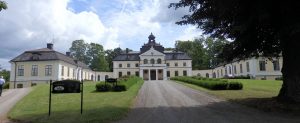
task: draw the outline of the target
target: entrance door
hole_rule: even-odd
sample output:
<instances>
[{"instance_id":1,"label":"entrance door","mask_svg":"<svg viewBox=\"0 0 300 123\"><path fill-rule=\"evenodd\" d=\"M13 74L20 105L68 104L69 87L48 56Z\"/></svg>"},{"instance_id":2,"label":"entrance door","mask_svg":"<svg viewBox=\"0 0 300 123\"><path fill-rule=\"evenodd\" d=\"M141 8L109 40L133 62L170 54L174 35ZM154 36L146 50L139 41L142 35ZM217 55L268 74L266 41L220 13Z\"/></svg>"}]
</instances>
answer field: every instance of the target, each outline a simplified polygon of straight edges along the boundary
<instances>
[{"instance_id":1,"label":"entrance door","mask_svg":"<svg viewBox=\"0 0 300 123\"><path fill-rule=\"evenodd\" d=\"M150 74L151 80L156 80L156 70L151 70Z\"/></svg>"}]
</instances>

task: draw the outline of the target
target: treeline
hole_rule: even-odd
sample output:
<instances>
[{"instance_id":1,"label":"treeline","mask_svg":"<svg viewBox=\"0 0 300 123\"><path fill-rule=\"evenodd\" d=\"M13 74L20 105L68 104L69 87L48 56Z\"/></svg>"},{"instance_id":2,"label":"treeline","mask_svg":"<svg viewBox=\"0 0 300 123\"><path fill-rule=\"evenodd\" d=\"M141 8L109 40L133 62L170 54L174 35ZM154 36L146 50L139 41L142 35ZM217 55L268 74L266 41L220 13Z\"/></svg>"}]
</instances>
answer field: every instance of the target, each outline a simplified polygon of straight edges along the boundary
<instances>
[{"instance_id":1,"label":"treeline","mask_svg":"<svg viewBox=\"0 0 300 123\"><path fill-rule=\"evenodd\" d=\"M224 60L219 57L222 52L224 46L229 43L229 41L220 39L207 38L203 37L195 38L195 39L191 41L176 41L175 48L179 51L186 52L192 59L192 67L194 70L209 69L214 67L218 65L224 61Z\"/></svg>"},{"instance_id":2,"label":"treeline","mask_svg":"<svg viewBox=\"0 0 300 123\"><path fill-rule=\"evenodd\" d=\"M230 43L226 40L217 39L201 37L199 38L195 38L194 40L190 41L176 41L175 48L165 48L165 50L176 50L180 51L185 52L192 58L192 68L196 70L199 69L208 69L216 66L223 61L223 60L218 57L222 50L225 45L225 44ZM72 46L69 49L71 53L71 56L83 62L89 66L92 70L101 71L113 71L113 65L112 61L115 57L123 52L126 52L126 50L133 51L129 49L124 49L119 48L104 50L103 46L99 44L95 43L87 43L86 44L84 40L76 40L72 42Z\"/></svg>"}]
</instances>

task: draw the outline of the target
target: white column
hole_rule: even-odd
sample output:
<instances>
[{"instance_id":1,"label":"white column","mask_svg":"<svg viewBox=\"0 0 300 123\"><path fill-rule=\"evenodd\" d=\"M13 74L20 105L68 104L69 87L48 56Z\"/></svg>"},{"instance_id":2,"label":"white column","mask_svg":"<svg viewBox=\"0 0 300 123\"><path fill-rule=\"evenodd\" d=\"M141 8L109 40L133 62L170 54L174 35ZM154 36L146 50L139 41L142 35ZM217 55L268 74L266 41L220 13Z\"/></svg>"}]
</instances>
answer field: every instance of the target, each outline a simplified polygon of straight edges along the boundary
<instances>
[{"instance_id":1,"label":"white column","mask_svg":"<svg viewBox=\"0 0 300 123\"><path fill-rule=\"evenodd\" d=\"M143 79L144 79L143 74L143 69L140 69L139 74L139 76Z\"/></svg>"},{"instance_id":2,"label":"white column","mask_svg":"<svg viewBox=\"0 0 300 123\"><path fill-rule=\"evenodd\" d=\"M151 72L149 68L148 70L148 80L151 80L150 75Z\"/></svg>"},{"instance_id":3,"label":"white column","mask_svg":"<svg viewBox=\"0 0 300 123\"><path fill-rule=\"evenodd\" d=\"M163 70L163 79L166 80L167 80L167 69L165 67Z\"/></svg>"},{"instance_id":4,"label":"white column","mask_svg":"<svg viewBox=\"0 0 300 123\"><path fill-rule=\"evenodd\" d=\"M156 69L156 80L158 80L158 69Z\"/></svg>"}]
</instances>

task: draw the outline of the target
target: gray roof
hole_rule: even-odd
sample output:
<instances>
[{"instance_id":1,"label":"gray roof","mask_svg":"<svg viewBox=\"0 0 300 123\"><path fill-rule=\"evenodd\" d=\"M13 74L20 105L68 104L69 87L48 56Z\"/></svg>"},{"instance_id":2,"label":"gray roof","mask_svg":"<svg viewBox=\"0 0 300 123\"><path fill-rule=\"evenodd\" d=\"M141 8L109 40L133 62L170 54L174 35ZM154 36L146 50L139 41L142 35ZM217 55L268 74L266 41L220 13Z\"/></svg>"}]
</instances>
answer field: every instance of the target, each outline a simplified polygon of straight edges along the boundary
<instances>
[{"instance_id":1,"label":"gray roof","mask_svg":"<svg viewBox=\"0 0 300 123\"><path fill-rule=\"evenodd\" d=\"M166 53L165 51L164 55L165 53L165 60L192 60L186 53L180 52L168 52ZM131 53L129 54L121 54L117 56L112 60L114 61L140 61L139 55L141 54L139 53Z\"/></svg>"},{"instance_id":2,"label":"gray roof","mask_svg":"<svg viewBox=\"0 0 300 123\"><path fill-rule=\"evenodd\" d=\"M66 55L48 48L41 48L43 49L38 49L34 50L26 51L20 55L11 60L11 62L18 62L35 61L44 61L57 60L61 60L67 62L67 63L75 65L87 69L91 69L84 63L79 61L78 60L76 64L76 60Z\"/></svg>"}]
</instances>

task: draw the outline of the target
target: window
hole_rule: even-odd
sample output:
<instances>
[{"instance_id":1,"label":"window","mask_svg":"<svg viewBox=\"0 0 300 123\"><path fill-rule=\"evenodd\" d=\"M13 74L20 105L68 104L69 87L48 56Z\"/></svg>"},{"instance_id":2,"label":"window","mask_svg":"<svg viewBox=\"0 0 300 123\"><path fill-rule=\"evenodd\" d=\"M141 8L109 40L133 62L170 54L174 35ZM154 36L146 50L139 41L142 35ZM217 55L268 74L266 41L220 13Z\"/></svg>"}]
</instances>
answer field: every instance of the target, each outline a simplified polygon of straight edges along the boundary
<instances>
[{"instance_id":1,"label":"window","mask_svg":"<svg viewBox=\"0 0 300 123\"><path fill-rule=\"evenodd\" d=\"M187 71L185 69L183 72L183 76L187 76Z\"/></svg>"},{"instance_id":2,"label":"window","mask_svg":"<svg viewBox=\"0 0 300 123\"><path fill-rule=\"evenodd\" d=\"M178 76L178 71L175 71L175 76Z\"/></svg>"},{"instance_id":3,"label":"window","mask_svg":"<svg viewBox=\"0 0 300 123\"><path fill-rule=\"evenodd\" d=\"M178 66L178 63L176 61L175 66Z\"/></svg>"},{"instance_id":4,"label":"window","mask_svg":"<svg viewBox=\"0 0 300 123\"><path fill-rule=\"evenodd\" d=\"M109 76L107 75L105 75L105 79L109 78ZM121 74L122 74L122 73L121 72Z\"/></svg>"},{"instance_id":5,"label":"window","mask_svg":"<svg viewBox=\"0 0 300 123\"><path fill-rule=\"evenodd\" d=\"M51 76L52 74L52 65L46 65L45 68L45 76Z\"/></svg>"},{"instance_id":6,"label":"window","mask_svg":"<svg viewBox=\"0 0 300 123\"><path fill-rule=\"evenodd\" d=\"M130 66L129 62L127 65L128 69Z\"/></svg>"},{"instance_id":7,"label":"window","mask_svg":"<svg viewBox=\"0 0 300 123\"><path fill-rule=\"evenodd\" d=\"M70 74L70 68L68 66L67 73L68 78Z\"/></svg>"},{"instance_id":8,"label":"window","mask_svg":"<svg viewBox=\"0 0 300 123\"><path fill-rule=\"evenodd\" d=\"M247 73L248 72L250 72L250 69L249 62L246 62Z\"/></svg>"},{"instance_id":9,"label":"window","mask_svg":"<svg viewBox=\"0 0 300 123\"><path fill-rule=\"evenodd\" d=\"M273 61L273 65L274 71L279 71L280 69L279 62L280 61L277 60Z\"/></svg>"},{"instance_id":10,"label":"window","mask_svg":"<svg viewBox=\"0 0 300 123\"><path fill-rule=\"evenodd\" d=\"M136 71L135 74L135 76L139 77L139 71Z\"/></svg>"},{"instance_id":11,"label":"window","mask_svg":"<svg viewBox=\"0 0 300 123\"><path fill-rule=\"evenodd\" d=\"M18 76L24 76L24 65L19 65L18 68Z\"/></svg>"},{"instance_id":12,"label":"window","mask_svg":"<svg viewBox=\"0 0 300 123\"><path fill-rule=\"evenodd\" d=\"M97 79L98 77L97 81L100 81L101 77L100 79L100 75L98 75Z\"/></svg>"},{"instance_id":13,"label":"window","mask_svg":"<svg viewBox=\"0 0 300 123\"><path fill-rule=\"evenodd\" d=\"M229 66L229 74L231 74L231 66Z\"/></svg>"},{"instance_id":14,"label":"window","mask_svg":"<svg viewBox=\"0 0 300 123\"><path fill-rule=\"evenodd\" d=\"M31 74L33 76L38 76L38 66L36 65L32 65L32 69Z\"/></svg>"},{"instance_id":15,"label":"window","mask_svg":"<svg viewBox=\"0 0 300 123\"><path fill-rule=\"evenodd\" d=\"M152 63L150 64L155 64L155 60L153 59L152 58L150 62Z\"/></svg>"},{"instance_id":16,"label":"window","mask_svg":"<svg viewBox=\"0 0 300 123\"><path fill-rule=\"evenodd\" d=\"M157 60L157 64L161 64L161 62L162 62L160 58L158 59Z\"/></svg>"},{"instance_id":17,"label":"window","mask_svg":"<svg viewBox=\"0 0 300 123\"><path fill-rule=\"evenodd\" d=\"M148 60L146 59L144 59L144 64L148 64Z\"/></svg>"},{"instance_id":18,"label":"window","mask_svg":"<svg viewBox=\"0 0 300 123\"><path fill-rule=\"evenodd\" d=\"M234 74L237 74L236 64L235 66L234 64Z\"/></svg>"},{"instance_id":19,"label":"window","mask_svg":"<svg viewBox=\"0 0 300 123\"><path fill-rule=\"evenodd\" d=\"M229 74L227 72L227 67L225 67L224 71L225 69L225 75Z\"/></svg>"},{"instance_id":20,"label":"window","mask_svg":"<svg viewBox=\"0 0 300 123\"><path fill-rule=\"evenodd\" d=\"M243 68L241 63L240 66L240 73L243 73Z\"/></svg>"},{"instance_id":21,"label":"window","mask_svg":"<svg viewBox=\"0 0 300 123\"><path fill-rule=\"evenodd\" d=\"M219 78L219 70L217 70L217 78Z\"/></svg>"},{"instance_id":22,"label":"window","mask_svg":"<svg viewBox=\"0 0 300 123\"><path fill-rule=\"evenodd\" d=\"M127 74L129 77L131 75L130 71L128 71Z\"/></svg>"},{"instance_id":23,"label":"window","mask_svg":"<svg viewBox=\"0 0 300 123\"><path fill-rule=\"evenodd\" d=\"M209 78L209 73L206 73L206 78Z\"/></svg>"},{"instance_id":24,"label":"window","mask_svg":"<svg viewBox=\"0 0 300 123\"><path fill-rule=\"evenodd\" d=\"M73 78L75 78L75 69L72 69L73 74Z\"/></svg>"},{"instance_id":25,"label":"window","mask_svg":"<svg viewBox=\"0 0 300 123\"><path fill-rule=\"evenodd\" d=\"M223 69L221 69L221 76L223 76Z\"/></svg>"},{"instance_id":26,"label":"window","mask_svg":"<svg viewBox=\"0 0 300 123\"><path fill-rule=\"evenodd\" d=\"M165 65L170 66L170 64L168 63Z\"/></svg>"},{"instance_id":27,"label":"window","mask_svg":"<svg viewBox=\"0 0 300 123\"><path fill-rule=\"evenodd\" d=\"M259 61L259 67L260 71L266 71L265 61L263 60L264 61Z\"/></svg>"},{"instance_id":28,"label":"window","mask_svg":"<svg viewBox=\"0 0 300 123\"><path fill-rule=\"evenodd\" d=\"M122 64L119 64L119 68L122 68Z\"/></svg>"},{"instance_id":29,"label":"window","mask_svg":"<svg viewBox=\"0 0 300 123\"><path fill-rule=\"evenodd\" d=\"M122 72L119 72L119 78L122 77Z\"/></svg>"},{"instance_id":30,"label":"window","mask_svg":"<svg viewBox=\"0 0 300 123\"><path fill-rule=\"evenodd\" d=\"M61 71L61 76L64 76L64 66L62 66Z\"/></svg>"},{"instance_id":31,"label":"window","mask_svg":"<svg viewBox=\"0 0 300 123\"><path fill-rule=\"evenodd\" d=\"M135 67L139 67L139 64L137 63L136 62Z\"/></svg>"},{"instance_id":32,"label":"window","mask_svg":"<svg viewBox=\"0 0 300 123\"><path fill-rule=\"evenodd\" d=\"M183 66L186 66L186 62L185 63L184 61Z\"/></svg>"},{"instance_id":33,"label":"window","mask_svg":"<svg viewBox=\"0 0 300 123\"><path fill-rule=\"evenodd\" d=\"M170 77L170 71L167 71L167 77Z\"/></svg>"}]
</instances>

